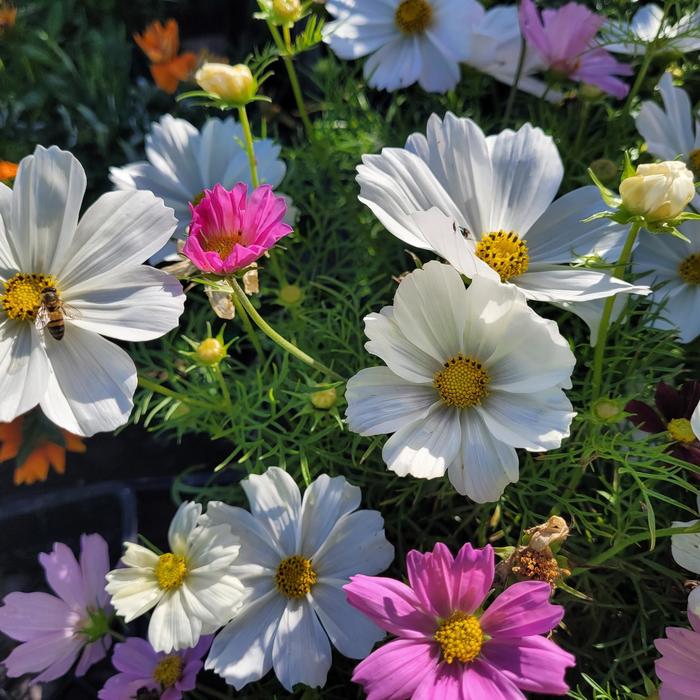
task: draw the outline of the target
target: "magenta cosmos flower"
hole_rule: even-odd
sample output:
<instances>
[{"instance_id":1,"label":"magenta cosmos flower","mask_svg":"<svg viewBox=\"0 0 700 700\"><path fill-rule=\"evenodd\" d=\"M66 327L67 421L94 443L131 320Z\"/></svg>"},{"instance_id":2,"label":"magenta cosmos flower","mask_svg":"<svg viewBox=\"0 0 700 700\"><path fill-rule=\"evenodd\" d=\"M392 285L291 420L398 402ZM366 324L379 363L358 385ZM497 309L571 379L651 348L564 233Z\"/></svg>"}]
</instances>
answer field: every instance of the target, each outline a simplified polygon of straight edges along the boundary
<instances>
[{"instance_id":1,"label":"magenta cosmos flower","mask_svg":"<svg viewBox=\"0 0 700 700\"><path fill-rule=\"evenodd\" d=\"M626 97L630 87L616 76L632 76L632 67L617 61L609 52L595 44L594 40L598 31L605 21L604 17L592 12L584 6L575 2L570 2L558 9L546 9L539 15L533 0L522 0L520 7L520 25L526 41L535 48L551 71L565 76L572 80L591 84L618 98Z\"/></svg>"},{"instance_id":2,"label":"magenta cosmos flower","mask_svg":"<svg viewBox=\"0 0 700 700\"><path fill-rule=\"evenodd\" d=\"M227 275L245 268L258 259L281 239L293 231L292 227L282 222L287 208L283 198L275 195L269 185L259 186L249 197L247 186L240 182L229 191L219 184L212 189L204 191L204 196L198 204L190 206L192 215L188 237L182 251L199 270L220 275Z\"/></svg>"},{"instance_id":3,"label":"magenta cosmos flower","mask_svg":"<svg viewBox=\"0 0 700 700\"><path fill-rule=\"evenodd\" d=\"M697 700L700 686L700 618L689 609L688 616L692 629L671 627L666 628L666 634L667 638L655 640L654 644L663 657L655 662L656 674L662 682L659 692L659 700Z\"/></svg>"},{"instance_id":4,"label":"magenta cosmos flower","mask_svg":"<svg viewBox=\"0 0 700 700\"><path fill-rule=\"evenodd\" d=\"M551 631L562 620L564 608L549 603L551 589L548 583L528 581L514 584L499 595L485 612L482 607L494 580L494 553L491 546L476 550L469 544L464 545L455 559L445 545L437 543L432 553L408 552L407 565L410 586L390 578L357 575L344 587L349 602L383 629L398 637L372 653L356 667L352 679L363 686L369 700L428 700L433 697L448 700L513 700L524 697L523 690L562 696L569 690L564 678L566 668L575 665L575 658L542 635Z\"/></svg>"},{"instance_id":5,"label":"magenta cosmos flower","mask_svg":"<svg viewBox=\"0 0 700 700\"><path fill-rule=\"evenodd\" d=\"M78 659L75 675L82 677L93 664L104 658L110 646L109 623L113 613L105 588L105 576L110 567L107 544L99 534L81 536L80 563L65 544L55 543L51 554L40 554L39 560L46 573L47 582L56 595L40 592L25 593L15 592L7 595L0 610L0 630L10 637L23 643L16 647L4 661L9 676L16 677L30 673L38 674L32 682L47 682L65 675Z\"/></svg>"},{"instance_id":6,"label":"magenta cosmos flower","mask_svg":"<svg viewBox=\"0 0 700 700\"><path fill-rule=\"evenodd\" d=\"M185 692L196 688L196 678L203 665L202 657L209 650L213 636L201 637L195 648L180 650L170 654L155 651L151 645L144 639L133 637L115 646L112 663L119 673L110 678L98 694L99 700L130 700L137 697L140 690L158 691L160 700L180 700Z\"/></svg>"}]
</instances>

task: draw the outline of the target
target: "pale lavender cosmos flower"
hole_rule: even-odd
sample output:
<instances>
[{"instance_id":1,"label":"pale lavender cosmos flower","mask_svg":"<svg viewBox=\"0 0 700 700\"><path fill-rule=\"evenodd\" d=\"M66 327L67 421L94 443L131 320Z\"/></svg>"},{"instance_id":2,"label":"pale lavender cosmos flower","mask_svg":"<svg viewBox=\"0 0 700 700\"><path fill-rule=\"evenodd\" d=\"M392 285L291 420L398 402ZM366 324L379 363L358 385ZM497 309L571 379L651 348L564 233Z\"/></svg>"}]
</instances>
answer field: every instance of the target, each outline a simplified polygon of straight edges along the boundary
<instances>
[{"instance_id":1,"label":"pale lavender cosmos flower","mask_svg":"<svg viewBox=\"0 0 700 700\"><path fill-rule=\"evenodd\" d=\"M662 682L659 692L659 700L697 700L700 686L700 617L689 608L688 616L692 629L672 627L666 628L667 638L655 640L654 644L662 656L655 664L656 674Z\"/></svg>"},{"instance_id":2,"label":"pale lavender cosmos flower","mask_svg":"<svg viewBox=\"0 0 700 700\"><path fill-rule=\"evenodd\" d=\"M523 690L552 695L565 695L569 690L564 678L565 670L575 664L575 658L544 636L560 623L564 609L549 602L551 587L545 582L527 581L514 584L501 593L484 612L483 607L494 580L494 552L491 546L476 550L469 544L464 545L455 558L444 544L437 543L432 553L408 552L407 559L409 585L390 578L355 575L345 587L349 603L380 627L398 637L376 650L356 667L352 679L363 686L369 700L406 700L484 698L491 700L524 700Z\"/></svg>"},{"instance_id":3,"label":"pale lavender cosmos flower","mask_svg":"<svg viewBox=\"0 0 700 700\"><path fill-rule=\"evenodd\" d=\"M40 554L39 560L46 573L47 582L56 595L40 592L14 592L7 595L0 610L0 631L21 642L3 662L10 677L18 677L27 674L39 674L33 679L34 683L51 681L65 675L78 660L75 676L83 676L91 666L104 658L111 644L109 622L113 612L105 588L105 575L110 568L107 544L99 534L81 536L80 562L65 544L55 543L51 554Z\"/></svg>"},{"instance_id":4,"label":"pale lavender cosmos flower","mask_svg":"<svg viewBox=\"0 0 700 700\"><path fill-rule=\"evenodd\" d=\"M608 51L594 44L595 36L605 21L604 17L592 12L583 5L571 1L557 10L545 9L539 14L533 0L522 0L520 7L520 22L523 35L529 44L535 48L551 71L565 76L572 80L591 84L620 99L627 95L630 87L616 76L632 76L632 67L617 61Z\"/></svg>"},{"instance_id":5,"label":"pale lavender cosmos flower","mask_svg":"<svg viewBox=\"0 0 700 700\"><path fill-rule=\"evenodd\" d=\"M100 700L127 700L138 697L138 691L143 689L158 691L160 700L181 700L183 693L195 689L197 676L203 665L202 657L209 650L213 636L202 636L194 648L180 650L172 653L156 652L150 644L144 639L133 637L115 646L112 663L119 673L111 677L97 695Z\"/></svg>"}]
</instances>

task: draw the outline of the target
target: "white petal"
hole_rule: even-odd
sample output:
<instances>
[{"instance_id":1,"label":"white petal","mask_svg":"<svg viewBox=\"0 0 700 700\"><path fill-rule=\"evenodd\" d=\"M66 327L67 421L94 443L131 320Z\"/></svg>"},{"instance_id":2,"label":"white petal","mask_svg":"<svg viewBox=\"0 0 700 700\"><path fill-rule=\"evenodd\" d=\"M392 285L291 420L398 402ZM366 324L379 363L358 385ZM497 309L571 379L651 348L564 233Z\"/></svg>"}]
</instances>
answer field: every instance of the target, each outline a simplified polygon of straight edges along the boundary
<instances>
[{"instance_id":1,"label":"white petal","mask_svg":"<svg viewBox=\"0 0 700 700\"><path fill-rule=\"evenodd\" d=\"M10 422L36 405L45 393L49 378L49 366L44 349L32 324L25 321L6 320L0 322L0 397L0 422Z\"/></svg>"},{"instance_id":2,"label":"white petal","mask_svg":"<svg viewBox=\"0 0 700 700\"><path fill-rule=\"evenodd\" d=\"M298 525L300 516L301 498L299 489L293 478L285 471L277 467L271 467L261 475L251 475L240 483L250 503L251 512L265 528L287 557L298 553L299 545Z\"/></svg>"},{"instance_id":3,"label":"white petal","mask_svg":"<svg viewBox=\"0 0 700 700\"><path fill-rule=\"evenodd\" d=\"M700 574L700 533L695 534L681 534L672 536L672 556L678 565L696 574ZM686 522L673 522L673 527L688 527L698 524L697 520Z\"/></svg>"},{"instance_id":4,"label":"white petal","mask_svg":"<svg viewBox=\"0 0 700 700\"><path fill-rule=\"evenodd\" d=\"M126 623L130 622L153 608L164 595L164 591L159 588L152 569L129 568L115 569L107 574L106 591L111 595L111 602L118 614L124 617Z\"/></svg>"},{"instance_id":5,"label":"white petal","mask_svg":"<svg viewBox=\"0 0 700 700\"><path fill-rule=\"evenodd\" d=\"M311 606L306 599L289 601L281 618L273 646L273 665L276 676L286 690L292 692L294 685L300 683L312 687L324 687L331 664L331 648L328 638Z\"/></svg>"},{"instance_id":6,"label":"white petal","mask_svg":"<svg viewBox=\"0 0 700 700\"><path fill-rule=\"evenodd\" d=\"M272 668L272 648L275 635L286 605L286 599L275 592L252 602L241 610L219 633L215 638L207 658L206 667L224 678L227 683L239 690L249 683L259 680ZM303 641L302 648L307 644Z\"/></svg>"},{"instance_id":7,"label":"white petal","mask_svg":"<svg viewBox=\"0 0 700 700\"><path fill-rule=\"evenodd\" d=\"M477 411L463 410L461 417L462 439L460 452L455 460L449 465L448 474L450 481L458 492L479 503L493 502L498 500L509 483L517 482L519 477L518 459L514 448L494 438Z\"/></svg>"},{"instance_id":8,"label":"white petal","mask_svg":"<svg viewBox=\"0 0 700 700\"><path fill-rule=\"evenodd\" d=\"M556 147L551 137L547 136L538 128L533 128L528 122L516 132L508 130L487 138L492 163L493 179L492 207L489 225L483 232L512 231L523 237L538 218L544 213L555 197L563 176L563 166Z\"/></svg>"},{"instance_id":9,"label":"white petal","mask_svg":"<svg viewBox=\"0 0 700 700\"><path fill-rule=\"evenodd\" d=\"M582 319L588 327L590 332L590 346L596 346L600 323L606 302L606 299L596 299L596 300L581 302L562 302L554 303L554 305L566 310ZM622 316L627 306L628 297L624 294L620 294L615 297L611 319L611 323L617 323Z\"/></svg>"},{"instance_id":10,"label":"white petal","mask_svg":"<svg viewBox=\"0 0 700 700\"><path fill-rule=\"evenodd\" d=\"M347 408L346 417L350 429L362 435L376 435L394 432L406 424L422 419L438 398L434 387L407 382L387 368L381 367L373 367L362 370L348 381L346 391Z\"/></svg>"},{"instance_id":11,"label":"white petal","mask_svg":"<svg viewBox=\"0 0 700 700\"><path fill-rule=\"evenodd\" d=\"M444 93L452 89L458 84L460 77L460 68L457 60L448 56L438 42L434 32L426 32L425 36L418 38L417 43L420 54L420 73L418 77L418 82L421 87L428 92Z\"/></svg>"},{"instance_id":12,"label":"white petal","mask_svg":"<svg viewBox=\"0 0 700 700\"><path fill-rule=\"evenodd\" d=\"M333 645L345 656L356 659L361 659L367 656L373 648L374 644L384 638L385 632L368 619L364 614L349 605L346 599L346 595L341 587L319 582L313 588L311 603Z\"/></svg>"},{"instance_id":13,"label":"white petal","mask_svg":"<svg viewBox=\"0 0 700 700\"><path fill-rule=\"evenodd\" d=\"M409 86L416 82L421 74L422 66L421 56L416 37L406 37L400 34L391 41L380 48L368 58L364 66L364 75L371 87L391 91Z\"/></svg>"},{"instance_id":14,"label":"white petal","mask_svg":"<svg viewBox=\"0 0 700 700\"><path fill-rule=\"evenodd\" d=\"M653 327L668 330L677 328L679 333L679 339L681 343L690 343L700 334L700 288L693 286L686 286L673 296L665 297L660 294L654 294L654 300L660 303L666 300L666 304L661 313L661 317L654 321Z\"/></svg>"},{"instance_id":15,"label":"white petal","mask_svg":"<svg viewBox=\"0 0 700 700\"><path fill-rule=\"evenodd\" d=\"M47 149L37 145L33 155L22 159L14 184L11 221L12 241L16 259L23 272L54 272L60 268L70 251L86 186L86 177L83 168L73 155L54 146Z\"/></svg>"},{"instance_id":16,"label":"white petal","mask_svg":"<svg viewBox=\"0 0 700 700\"><path fill-rule=\"evenodd\" d=\"M8 279L18 270L20 269L20 265L17 259L12 245L10 232L12 199L12 189L8 187L4 184L0 182L0 281Z\"/></svg>"},{"instance_id":17,"label":"white petal","mask_svg":"<svg viewBox=\"0 0 700 700\"><path fill-rule=\"evenodd\" d=\"M122 557L122 563L129 567L146 568L154 568L158 561L159 557L156 553L149 549L136 543L125 542L125 551Z\"/></svg>"},{"instance_id":18,"label":"white petal","mask_svg":"<svg viewBox=\"0 0 700 700\"><path fill-rule=\"evenodd\" d=\"M459 409L449 408L440 403L435 405L424 419L403 426L385 443L382 453L383 458L389 469L400 476L410 475L420 478L432 479L443 476L447 468L459 451L461 436Z\"/></svg>"},{"instance_id":19,"label":"white petal","mask_svg":"<svg viewBox=\"0 0 700 700\"><path fill-rule=\"evenodd\" d=\"M700 587L695 587L690 593L688 597L687 607L688 613L692 612L694 614L698 617L700 617Z\"/></svg>"},{"instance_id":20,"label":"white petal","mask_svg":"<svg viewBox=\"0 0 700 700\"><path fill-rule=\"evenodd\" d=\"M175 650L192 648L196 645L201 634L202 624L200 619L191 614L184 601L182 588L167 591L153 611L148 628L148 640L154 650L168 653Z\"/></svg>"},{"instance_id":21,"label":"white petal","mask_svg":"<svg viewBox=\"0 0 700 700\"><path fill-rule=\"evenodd\" d=\"M41 409L54 423L78 435L90 436L97 432L114 430L127 421L133 405L133 396L137 382L136 369L133 362L126 352L98 335L74 326L66 327L66 334L60 342L49 338L47 352L51 369L46 392L41 401Z\"/></svg>"},{"instance_id":22,"label":"white petal","mask_svg":"<svg viewBox=\"0 0 700 700\"><path fill-rule=\"evenodd\" d=\"M484 10L480 3L475 0L434 0L433 5L434 21L426 32L426 36L447 56L456 61L465 61L470 51L470 36L465 37L464 27L472 28L481 20L484 14Z\"/></svg>"},{"instance_id":23,"label":"white petal","mask_svg":"<svg viewBox=\"0 0 700 700\"><path fill-rule=\"evenodd\" d=\"M88 209L81 219L66 258L65 265L52 271L58 278L64 290L105 273L115 274L128 269L143 262L163 247L175 229L176 223L172 210L165 207L162 201L149 192L142 191L105 193Z\"/></svg>"},{"instance_id":24,"label":"white petal","mask_svg":"<svg viewBox=\"0 0 700 700\"><path fill-rule=\"evenodd\" d=\"M356 59L367 55L377 50L397 37L398 30L395 24L392 9L383 3L374 3L375 8L384 13L371 19L358 13L351 14L345 13L337 20L326 24L323 29L324 39L337 56L346 60ZM327 3L326 8L334 14L332 7Z\"/></svg>"},{"instance_id":25,"label":"white petal","mask_svg":"<svg viewBox=\"0 0 700 700\"><path fill-rule=\"evenodd\" d=\"M178 321L184 309L185 294L179 281L173 276L155 268L141 265L115 274L105 274L73 287L64 295L63 300L75 310L71 324L92 332L122 340L143 341L160 337L178 325Z\"/></svg>"},{"instance_id":26,"label":"white petal","mask_svg":"<svg viewBox=\"0 0 700 700\"><path fill-rule=\"evenodd\" d=\"M187 552L189 540L197 524L197 522L202 512L202 504L187 501L180 504L170 524L168 532L168 541L172 552L182 556Z\"/></svg>"},{"instance_id":27,"label":"white petal","mask_svg":"<svg viewBox=\"0 0 700 700\"><path fill-rule=\"evenodd\" d=\"M694 410L691 419L691 426L696 438L700 439L700 402Z\"/></svg>"}]
</instances>

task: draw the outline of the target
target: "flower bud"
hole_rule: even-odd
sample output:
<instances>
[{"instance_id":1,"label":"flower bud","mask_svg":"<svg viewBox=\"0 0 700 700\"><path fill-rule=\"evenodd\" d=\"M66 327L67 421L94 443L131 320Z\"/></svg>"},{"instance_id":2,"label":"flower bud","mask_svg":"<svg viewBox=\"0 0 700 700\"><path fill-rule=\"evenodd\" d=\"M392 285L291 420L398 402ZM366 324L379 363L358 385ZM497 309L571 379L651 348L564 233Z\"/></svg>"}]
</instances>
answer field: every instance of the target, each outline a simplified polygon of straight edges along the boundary
<instances>
[{"instance_id":1,"label":"flower bud","mask_svg":"<svg viewBox=\"0 0 700 700\"><path fill-rule=\"evenodd\" d=\"M218 63L205 63L196 73L195 80L202 89L215 95L223 100L239 105L244 105L252 100L257 91L257 82L248 67L244 64L230 65Z\"/></svg>"},{"instance_id":2,"label":"flower bud","mask_svg":"<svg viewBox=\"0 0 700 700\"><path fill-rule=\"evenodd\" d=\"M196 349L196 355L198 360L203 364L209 366L213 366L219 364L227 355L226 347L218 338L210 337L199 343Z\"/></svg>"},{"instance_id":3,"label":"flower bud","mask_svg":"<svg viewBox=\"0 0 700 700\"><path fill-rule=\"evenodd\" d=\"M695 195L695 188L691 171L681 161L666 161L660 163L639 165L634 176L626 178L620 185L620 193L623 205L630 213L644 216L647 222L673 220L683 212Z\"/></svg>"},{"instance_id":4,"label":"flower bud","mask_svg":"<svg viewBox=\"0 0 700 700\"><path fill-rule=\"evenodd\" d=\"M298 303L303 298L303 291L298 285L292 284L287 284L282 286L279 292L279 299L282 304L290 306Z\"/></svg>"},{"instance_id":5,"label":"flower bud","mask_svg":"<svg viewBox=\"0 0 700 700\"><path fill-rule=\"evenodd\" d=\"M333 407L337 401L337 393L335 388L331 386L331 388L314 392L310 395L310 399L313 406L318 409L327 410Z\"/></svg>"},{"instance_id":6,"label":"flower bud","mask_svg":"<svg viewBox=\"0 0 700 700\"><path fill-rule=\"evenodd\" d=\"M295 22L301 17L302 9L300 0L273 0L272 5L272 10L276 19L282 23L291 23Z\"/></svg>"}]
</instances>

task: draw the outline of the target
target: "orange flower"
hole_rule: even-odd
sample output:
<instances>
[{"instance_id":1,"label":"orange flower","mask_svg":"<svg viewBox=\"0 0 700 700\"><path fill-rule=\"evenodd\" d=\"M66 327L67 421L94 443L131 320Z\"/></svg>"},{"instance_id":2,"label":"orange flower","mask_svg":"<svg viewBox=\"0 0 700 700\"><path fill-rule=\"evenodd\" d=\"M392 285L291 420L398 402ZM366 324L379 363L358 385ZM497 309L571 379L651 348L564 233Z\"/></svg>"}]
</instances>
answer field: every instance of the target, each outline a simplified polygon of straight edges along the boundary
<instances>
[{"instance_id":1,"label":"orange flower","mask_svg":"<svg viewBox=\"0 0 700 700\"><path fill-rule=\"evenodd\" d=\"M14 473L14 485L30 484L47 479L50 466L59 474L65 473L66 451L81 453L86 452L86 447L80 438L64 430L60 430L64 441L63 445L53 442L50 435L43 434L35 428L42 423L36 421L32 426L32 430L28 431L31 435L32 445L27 449L22 440L27 437L23 429L25 416L20 416L10 423L0 423L0 462L16 458L24 448L26 456L22 455L23 460L21 464L17 464Z\"/></svg>"},{"instance_id":2,"label":"orange flower","mask_svg":"<svg viewBox=\"0 0 700 700\"><path fill-rule=\"evenodd\" d=\"M0 160L0 181L12 181L16 176L18 169L18 164L8 161L4 161Z\"/></svg>"},{"instance_id":3,"label":"orange flower","mask_svg":"<svg viewBox=\"0 0 700 700\"><path fill-rule=\"evenodd\" d=\"M15 25L17 9L11 5L0 2L0 32L10 29Z\"/></svg>"},{"instance_id":4,"label":"orange flower","mask_svg":"<svg viewBox=\"0 0 700 700\"><path fill-rule=\"evenodd\" d=\"M180 81L186 80L192 73L195 67L197 59L195 53L189 52L178 55L179 45L179 31L177 22L173 18L166 20L165 25L159 21L152 22L142 34L134 34L133 38L137 44L144 52L151 62L150 70L156 85L162 90L170 94L174 93Z\"/></svg>"}]
</instances>

